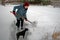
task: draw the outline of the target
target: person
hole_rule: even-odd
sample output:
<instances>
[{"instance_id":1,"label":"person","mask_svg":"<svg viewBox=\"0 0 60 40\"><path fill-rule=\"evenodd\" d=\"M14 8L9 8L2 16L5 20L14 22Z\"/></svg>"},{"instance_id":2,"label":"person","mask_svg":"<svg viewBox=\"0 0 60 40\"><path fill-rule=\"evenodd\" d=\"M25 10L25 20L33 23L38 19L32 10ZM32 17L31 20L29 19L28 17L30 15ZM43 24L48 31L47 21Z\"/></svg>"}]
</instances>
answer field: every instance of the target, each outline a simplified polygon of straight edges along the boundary
<instances>
[{"instance_id":1,"label":"person","mask_svg":"<svg viewBox=\"0 0 60 40\"><path fill-rule=\"evenodd\" d=\"M28 9L29 5L29 3L27 2L23 3L25 4L21 4L18 6L14 6L13 10L13 14L16 16L17 20L17 21L16 25L19 31L19 29L20 25L22 30L23 28L23 24L25 19L27 22L27 18L26 13ZM17 8L17 12L16 10Z\"/></svg>"}]
</instances>

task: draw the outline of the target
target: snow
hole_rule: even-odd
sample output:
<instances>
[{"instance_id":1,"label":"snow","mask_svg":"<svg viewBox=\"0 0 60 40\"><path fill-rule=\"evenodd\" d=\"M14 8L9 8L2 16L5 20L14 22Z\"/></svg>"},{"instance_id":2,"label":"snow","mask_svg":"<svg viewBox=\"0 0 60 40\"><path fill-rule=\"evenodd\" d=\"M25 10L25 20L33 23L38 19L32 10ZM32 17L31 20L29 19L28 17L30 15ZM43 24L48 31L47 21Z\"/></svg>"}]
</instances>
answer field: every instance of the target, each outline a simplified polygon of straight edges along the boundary
<instances>
[{"instance_id":1,"label":"snow","mask_svg":"<svg viewBox=\"0 0 60 40\"><path fill-rule=\"evenodd\" d=\"M36 27L32 27L32 25L30 24L28 24L28 22L25 23L29 25L24 25L29 28L29 34L28 35L26 34L25 40L52 40L51 34L52 35L55 29L55 32L60 32L60 8L52 8L54 7L50 5L46 6L40 6L34 5L30 5L30 7L28 9L27 13L27 17L30 21L34 22L32 21L36 21L37 22ZM16 25L15 27L16 19L13 14L10 13L10 11L12 11L14 6L16 5L6 5L5 7L1 5L0 6L0 40L16 40L16 34L15 36L16 32ZM56 30L55 28L56 26ZM23 40L23 39L22 38L22 40ZM15 22L15 23L14 23L14 22Z\"/></svg>"}]
</instances>

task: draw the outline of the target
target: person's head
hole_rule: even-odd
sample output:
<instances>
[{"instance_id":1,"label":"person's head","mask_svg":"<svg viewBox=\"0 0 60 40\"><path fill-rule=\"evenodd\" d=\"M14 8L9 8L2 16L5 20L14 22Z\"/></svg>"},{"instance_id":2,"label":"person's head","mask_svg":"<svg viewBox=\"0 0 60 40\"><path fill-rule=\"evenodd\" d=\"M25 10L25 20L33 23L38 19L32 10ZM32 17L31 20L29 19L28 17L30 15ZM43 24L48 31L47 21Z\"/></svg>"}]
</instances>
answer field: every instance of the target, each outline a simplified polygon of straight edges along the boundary
<instances>
[{"instance_id":1,"label":"person's head","mask_svg":"<svg viewBox=\"0 0 60 40\"><path fill-rule=\"evenodd\" d=\"M27 2L24 3L24 8L27 9L28 9L29 5L29 3Z\"/></svg>"}]
</instances>

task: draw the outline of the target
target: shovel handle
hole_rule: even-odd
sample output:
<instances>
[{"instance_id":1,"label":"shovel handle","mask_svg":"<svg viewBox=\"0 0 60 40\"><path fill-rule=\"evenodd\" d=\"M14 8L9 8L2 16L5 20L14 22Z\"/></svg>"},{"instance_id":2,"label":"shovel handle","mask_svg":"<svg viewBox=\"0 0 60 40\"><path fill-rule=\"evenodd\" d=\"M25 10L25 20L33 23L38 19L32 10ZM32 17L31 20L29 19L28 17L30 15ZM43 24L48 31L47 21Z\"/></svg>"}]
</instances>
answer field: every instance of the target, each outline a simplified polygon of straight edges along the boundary
<instances>
[{"instance_id":1,"label":"shovel handle","mask_svg":"<svg viewBox=\"0 0 60 40\"><path fill-rule=\"evenodd\" d=\"M32 24L32 22L28 20L28 22Z\"/></svg>"},{"instance_id":2,"label":"shovel handle","mask_svg":"<svg viewBox=\"0 0 60 40\"><path fill-rule=\"evenodd\" d=\"M32 24L32 22L28 20L27 21ZM21 17L22 19L26 19L22 16Z\"/></svg>"}]
</instances>

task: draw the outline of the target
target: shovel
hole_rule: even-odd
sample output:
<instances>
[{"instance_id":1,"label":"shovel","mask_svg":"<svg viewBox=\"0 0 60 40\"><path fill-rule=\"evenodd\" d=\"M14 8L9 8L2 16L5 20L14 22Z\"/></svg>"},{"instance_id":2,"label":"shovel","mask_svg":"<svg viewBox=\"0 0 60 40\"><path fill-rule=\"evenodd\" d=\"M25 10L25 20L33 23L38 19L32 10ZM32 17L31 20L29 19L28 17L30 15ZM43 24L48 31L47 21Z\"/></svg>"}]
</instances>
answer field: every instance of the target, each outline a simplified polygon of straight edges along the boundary
<instances>
[{"instance_id":1,"label":"shovel","mask_svg":"<svg viewBox=\"0 0 60 40\"><path fill-rule=\"evenodd\" d=\"M36 27L37 22L35 21L32 22L28 20L29 23L34 27Z\"/></svg>"},{"instance_id":2,"label":"shovel","mask_svg":"<svg viewBox=\"0 0 60 40\"><path fill-rule=\"evenodd\" d=\"M36 21L32 22L28 20L26 20L30 23L32 23L30 24L34 27L36 27L36 23L38 23ZM24 19L26 19L24 17L20 15L21 18ZM13 13L11 10L10 13ZM20 14L15 14L18 15ZM15 16L15 15L14 14L14 16Z\"/></svg>"}]
</instances>

